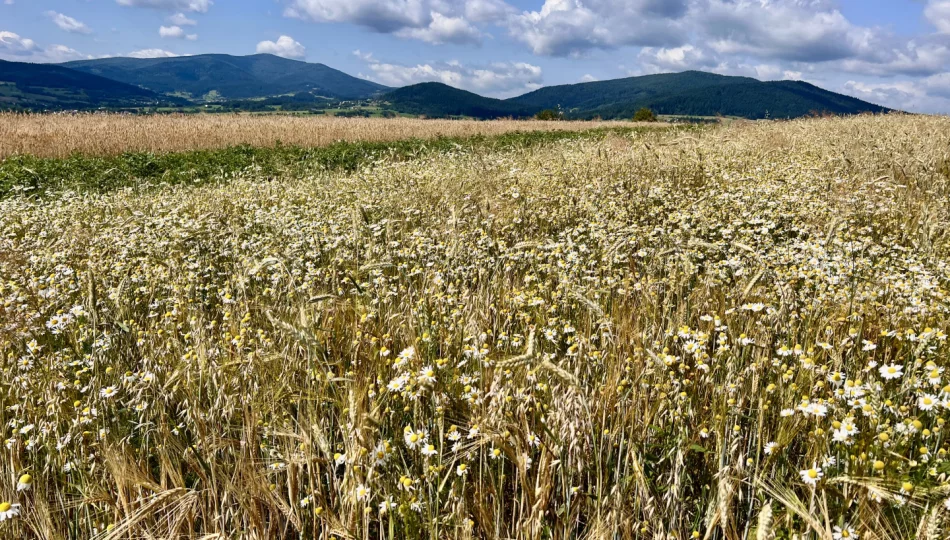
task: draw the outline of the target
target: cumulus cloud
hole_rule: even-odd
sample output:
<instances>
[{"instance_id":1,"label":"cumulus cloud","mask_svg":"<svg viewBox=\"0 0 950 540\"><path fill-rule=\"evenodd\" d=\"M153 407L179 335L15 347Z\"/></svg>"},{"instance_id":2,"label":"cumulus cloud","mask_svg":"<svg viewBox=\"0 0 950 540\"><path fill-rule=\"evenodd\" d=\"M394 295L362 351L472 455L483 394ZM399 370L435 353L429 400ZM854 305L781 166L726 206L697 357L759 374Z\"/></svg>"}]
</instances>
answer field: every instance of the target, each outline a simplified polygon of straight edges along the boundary
<instances>
[{"instance_id":1,"label":"cumulus cloud","mask_svg":"<svg viewBox=\"0 0 950 540\"><path fill-rule=\"evenodd\" d=\"M321 0L293 0L284 12L287 16L320 23L347 23L361 26L375 32L393 34L404 38L421 40L430 43L480 44L487 35L476 25L484 23L498 23L517 15L517 10L502 0Z\"/></svg>"},{"instance_id":2,"label":"cumulus cloud","mask_svg":"<svg viewBox=\"0 0 950 540\"><path fill-rule=\"evenodd\" d=\"M198 36L195 34L187 34L180 26L170 26L172 27L160 26L159 33L162 38L196 40Z\"/></svg>"},{"instance_id":3,"label":"cumulus cloud","mask_svg":"<svg viewBox=\"0 0 950 540\"><path fill-rule=\"evenodd\" d=\"M0 31L0 53L12 56L26 56L34 53L38 48L35 42L31 39L22 37L15 33L8 31Z\"/></svg>"},{"instance_id":4,"label":"cumulus cloud","mask_svg":"<svg viewBox=\"0 0 950 540\"><path fill-rule=\"evenodd\" d=\"M87 25L75 19L64 14L53 11L48 11L44 14L52 20L55 25L66 32L84 34L90 34L92 31Z\"/></svg>"},{"instance_id":5,"label":"cumulus cloud","mask_svg":"<svg viewBox=\"0 0 950 540\"><path fill-rule=\"evenodd\" d=\"M370 54L354 50L355 55L367 62L371 73L363 77L388 86L403 86L425 82L440 82L458 88L489 96L506 97L519 94L539 88L542 80L542 68L531 64L522 62L501 62L480 66L467 66L457 61L408 65L379 62Z\"/></svg>"},{"instance_id":6,"label":"cumulus cloud","mask_svg":"<svg viewBox=\"0 0 950 540\"><path fill-rule=\"evenodd\" d=\"M947 113L950 109L950 73L942 73L916 80L900 80L884 82L868 82L849 80L841 87L842 92L865 100L901 110L931 113Z\"/></svg>"},{"instance_id":7,"label":"cumulus cloud","mask_svg":"<svg viewBox=\"0 0 950 540\"><path fill-rule=\"evenodd\" d=\"M93 56L84 54L74 49L64 45L52 45L43 50L43 61L47 62L58 63L81 59L89 59Z\"/></svg>"},{"instance_id":8,"label":"cumulus cloud","mask_svg":"<svg viewBox=\"0 0 950 540\"><path fill-rule=\"evenodd\" d=\"M356 24L381 33L392 33L406 29L427 27L431 19L432 9L427 0L294 0L284 13L288 16L318 22L339 22Z\"/></svg>"},{"instance_id":9,"label":"cumulus cloud","mask_svg":"<svg viewBox=\"0 0 950 540\"><path fill-rule=\"evenodd\" d=\"M830 3L818 0L733 0L708 0L696 20L709 39L714 50L724 54L747 54L765 58L806 62L821 62L852 57L873 52L878 36L874 30L853 25Z\"/></svg>"},{"instance_id":10,"label":"cumulus cloud","mask_svg":"<svg viewBox=\"0 0 950 540\"><path fill-rule=\"evenodd\" d=\"M137 7L142 7L158 9L187 11L203 13L207 12L211 5L213 4L213 0L115 0L119 5Z\"/></svg>"},{"instance_id":11,"label":"cumulus cloud","mask_svg":"<svg viewBox=\"0 0 950 540\"><path fill-rule=\"evenodd\" d=\"M924 76L943 72L950 63L950 48L940 43L925 43L919 44L914 41L910 41L902 48L880 48L872 55L868 56L844 59L840 63L840 68L845 71L876 76L907 75L919 75Z\"/></svg>"},{"instance_id":12,"label":"cumulus cloud","mask_svg":"<svg viewBox=\"0 0 950 540\"><path fill-rule=\"evenodd\" d=\"M305 57L306 51L304 46L289 36L281 35L276 42L272 41L262 41L257 44L256 51L260 54L272 54L287 58L297 59Z\"/></svg>"},{"instance_id":13,"label":"cumulus cloud","mask_svg":"<svg viewBox=\"0 0 950 540\"><path fill-rule=\"evenodd\" d=\"M448 17L433 11L428 26L420 28L405 28L396 32L396 36L412 38L434 44L449 43L463 44L468 43L480 43L482 39L482 33L462 17Z\"/></svg>"},{"instance_id":14,"label":"cumulus cloud","mask_svg":"<svg viewBox=\"0 0 950 540\"><path fill-rule=\"evenodd\" d=\"M644 67L645 71L654 73L665 72L676 72L703 68L715 65L711 57L700 48L690 44L686 44L678 47L668 48L661 48L645 47L639 52L638 59Z\"/></svg>"},{"instance_id":15,"label":"cumulus cloud","mask_svg":"<svg viewBox=\"0 0 950 540\"><path fill-rule=\"evenodd\" d=\"M924 14L928 21L942 34L950 34L950 0L929 0L925 8Z\"/></svg>"},{"instance_id":16,"label":"cumulus cloud","mask_svg":"<svg viewBox=\"0 0 950 540\"><path fill-rule=\"evenodd\" d=\"M168 22L176 26L193 26L197 25L197 21L188 17L183 13L179 12L167 18Z\"/></svg>"},{"instance_id":17,"label":"cumulus cloud","mask_svg":"<svg viewBox=\"0 0 950 540\"><path fill-rule=\"evenodd\" d=\"M148 58L168 58L182 56L180 55L166 50L155 48L145 49L137 50L127 54L126 56L133 58L147 59Z\"/></svg>"},{"instance_id":18,"label":"cumulus cloud","mask_svg":"<svg viewBox=\"0 0 950 540\"><path fill-rule=\"evenodd\" d=\"M0 31L0 58L9 60L39 63L60 62L79 59L90 58L76 50L64 45L53 45L42 47L33 40L9 31Z\"/></svg>"},{"instance_id":19,"label":"cumulus cloud","mask_svg":"<svg viewBox=\"0 0 950 540\"><path fill-rule=\"evenodd\" d=\"M659 47L681 45L686 34L685 16L688 11L688 0L546 0L540 10L524 12L508 21L509 31L512 37L527 44L535 54L554 56L578 55L594 49L612 49L627 45Z\"/></svg>"}]
</instances>

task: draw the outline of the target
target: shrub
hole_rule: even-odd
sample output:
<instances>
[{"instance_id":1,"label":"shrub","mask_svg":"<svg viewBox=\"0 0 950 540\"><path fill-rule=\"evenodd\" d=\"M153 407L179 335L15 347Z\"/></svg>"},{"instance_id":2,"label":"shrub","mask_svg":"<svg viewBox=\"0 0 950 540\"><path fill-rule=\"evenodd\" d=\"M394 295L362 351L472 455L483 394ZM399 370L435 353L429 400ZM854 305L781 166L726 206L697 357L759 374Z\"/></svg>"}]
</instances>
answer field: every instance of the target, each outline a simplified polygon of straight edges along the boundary
<instances>
[{"instance_id":1,"label":"shrub","mask_svg":"<svg viewBox=\"0 0 950 540\"><path fill-rule=\"evenodd\" d=\"M539 112L535 115L535 119L540 120L563 120L563 113L557 110L550 109L546 109Z\"/></svg>"},{"instance_id":2,"label":"shrub","mask_svg":"<svg viewBox=\"0 0 950 540\"><path fill-rule=\"evenodd\" d=\"M657 118L652 110L644 107L638 110L634 115L633 120L639 122L656 122Z\"/></svg>"}]
</instances>

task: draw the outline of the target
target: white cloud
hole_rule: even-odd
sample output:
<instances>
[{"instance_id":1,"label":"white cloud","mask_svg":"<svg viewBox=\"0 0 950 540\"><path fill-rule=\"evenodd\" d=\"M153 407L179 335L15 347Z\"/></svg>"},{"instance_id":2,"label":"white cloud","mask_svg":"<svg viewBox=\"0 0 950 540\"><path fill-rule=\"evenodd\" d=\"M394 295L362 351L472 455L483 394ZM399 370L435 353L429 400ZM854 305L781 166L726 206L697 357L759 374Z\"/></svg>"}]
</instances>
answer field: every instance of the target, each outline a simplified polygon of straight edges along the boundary
<instances>
[{"instance_id":1,"label":"white cloud","mask_svg":"<svg viewBox=\"0 0 950 540\"><path fill-rule=\"evenodd\" d=\"M879 37L874 30L853 25L831 3L819 0L706 0L705 6L694 15L697 24L708 38L713 49L719 53L732 55L745 54L790 61L817 62L842 59L872 52Z\"/></svg>"},{"instance_id":2,"label":"white cloud","mask_svg":"<svg viewBox=\"0 0 950 540\"><path fill-rule=\"evenodd\" d=\"M52 45L45 47L41 47L33 40L8 31L0 31L0 58L17 61L40 63L55 63L78 59L91 58L75 50L63 45Z\"/></svg>"},{"instance_id":3,"label":"white cloud","mask_svg":"<svg viewBox=\"0 0 950 540\"><path fill-rule=\"evenodd\" d=\"M931 75L945 71L950 60L950 48L940 43L927 43L921 44L911 41L902 48L879 48L873 56L845 59L840 62L841 69L848 72L879 76L902 75Z\"/></svg>"},{"instance_id":4,"label":"white cloud","mask_svg":"<svg viewBox=\"0 0 950 540\"><path fill-rule=\"evenodd\" d=\"M168 58L181 56L181 55L165 50L154 48L146 49L137 50L127 54L126 56L133 58L138 58L142 59L147 58Z\"/></svg>"},{"instance_id":5,"label":"white cloud","mask_svg":"<svg viewBox=\"0 0 950 540\"><path fill-rule=\"evenodd\" d=\"M482 33L461 17L448 17L436 12L432 12L429 26L421 28L405 28L396 32L396 36L412 38L434 44L449 43L463 44L468 43L480 43L482 39Z\"/></svg>"},{"instance_id":6,"label":"white cloud","mask_svg":"<svg viewBox=\"0 0 950 540\"><path fill-rule=\"evenodd\" d=\"M431 21L431 6L428 0L294 0L284 13L288 16L319 22L340 22L356 24L381 33L391 33L406 29L427 27Z\"/></svg>"},{"instance_id":7,"label":"white cloud","mask_svg":"<svg viewBox=\"0 0 950 540\"><path fill-rule=\"evenodd\" d=\"M483 95L498 97L509 97L539 88L542 80L542 68L523 62L502 62L481 66L466 66L457 61L419 64L410 66L376 61L371 54L355 51L354 54L368 62L371 72L369 76L361 75L381 84L392 86L403 86L425 82L439 82Z\"/></svg>"},{"instance_id":8,"label":"white cloud","mask_svg":"<svg viewBox=\"0 0 950 540\"><path fill-rule=\"evenodd\" d=\"M85 24L75 19L64 14L53 11L48 11L44 14L52 20L54 24L62 30L72 33L87 34L92 32L90 28Z\"/></svg>"},{"instance_id":9,"label":"white cloud","mask_svg":"<svg viewBox=\"0 0 950 540\"><path fill-rule=\"evenodd\" d=\"M203 13L207 12L210 7L213 3L213 0L115 0L119 5L169 10L179 10Z\"/></svg>"},{"instance_id":10,"label":"white cloud","mask_svg":"<svg viewBox=\"0 0 950 540\"><path fill-rule=\"evenodd\" d=\"M906 110L923 110L931 99L920 86L908 81L904 81L884 83L869 83L858 81L850 80L845 83L841 89L843 93L874 103L894 108Z\"/></svg>"},{"instance_id":11,"label":"white cloud","mask_svg":"<svg viewBox=\"0 0 950 540\"><path fill-rule=\"evenodd\" d=\"M58 63L81 59L86 59L93 58L89 55L86 55L72 48L62 45L53 45L44 49L43 57L44 57L43 61L47 62Z\"/></svg>"},{"instance_id":12,"label":"white cloud","mask_svg":"<svg viewBox=\"0 0 950 540\"><path fill-rule=\"evenodd\" d=\"M927 4L924 10L924 14L928 21L942 34L950 34L950 0L930 0Z\"/></svg>"},{"instance_id":13,"label":"white cloud","mask_svg":"<svg viewBox=\"0 0 950 540\"><path fill-rule=\"evenodd\" d=\"M680 45L687 34L685 24L688 0L546 0L539 11L527 11L508 20L509 31L512 37L527 44L535 54L555 56L580 55L592 49L612 49L628 45L661 47Z\"/></svg>"},{"instance_id":14,"label":"white cloud","mask_svg":"<svg viewBox=\"0 0 950 540\"><path fill-rule=\"evenodd\" d=\"M305 57L306 51L304 46L289 36L281 35L276 42L272 41L262 41L257 44L256 51L260 54L273 54L281 57L298 59Z\"/></svg>"},{"instance_id":15,"label":"white cloud","mask_svg":"<svg viewBox=\"0 0 950 540\"><path fill-rule=\"evenodd\" d=\"M32 39L22 37L15 33L7 31L0 31L0 53L15 56L24 56L32 54L39 49L36 44Z\"/></svg>"},{"instance_id":16,"label":"white cloud","mask_svg":"<svg viewBox=\"0 0 950 540\"><path fill-rule=\"evenodd\" d=\"M883 82L868 82L849 80L839 90L845 94L900 110L930 113L950 113L950 73L942 73L917 80L902 80Z\"/></svg>"},{"instance_id":17,"label":"white cloud","mask_svg":"<svg viewBox=\"0 0 950 540\"><path fill-rule=\"evenodd\" d=\"M322 23L348 23L357 25L379 33L391 33L403 38L415 39L431 43L480 44L486 35L475 23L498 23L517 14L517 10L502 0L292 0L285 12L286 16Z\"/></svg>"},{"instance_id":18,"label":"white cloud","mask_svg":"<svg viewBox=\"0 0 950 540\"><path fill-rule=\"evenodd\" d=\"M187 39L193 41L197 39L197 34L187 34L180 26L170 26L172 27L161 26L159 30L159 34L162 38L179 39Z\"/></svg>"},{"instance_id":19,"label":"white cloud","mask_svg":"<svg viewBox=\"0 0 950 540\"><path fill-rule=\"evenodd\" d=\"M709 57L702 49L689 44L680 47L668 48L658 48L646 47L642 49L638 56L646 71L654 73L667 72L676 72L694 69L698 69L712 65Z\"/></svg>"},{"instance_id":20,"label":"white cloud","mask_svg":"<svg viewBox=\"0 0 950 540\"><path fill-rule=\"evenodd\" d=\"M184 13L179 12L167 18L167 19L172 25L179 26L193 26L197 25L197 21L193 19L188 18Z\"/></svg>"},{"instance_id":21,"label":"white cloud","mask_svg":"<svg viewBox=\"0 0 950 540\"><path fill-rule=\"evenodd\" d=\"M501 0L468 0L464 2L464 17L474 22L501 22L518 14L518 10Z\"/></svg>"},{"instance_id":22,"label":"white cloud","mask_svg":"<svg viewBox=\"0 0 950 540\"><path fill-rule=\"evenodd\" d=\"M599 80L598 78L590 74L585 74L580 78L579 82L595 82Z\"/></svg>"}]
</instances>

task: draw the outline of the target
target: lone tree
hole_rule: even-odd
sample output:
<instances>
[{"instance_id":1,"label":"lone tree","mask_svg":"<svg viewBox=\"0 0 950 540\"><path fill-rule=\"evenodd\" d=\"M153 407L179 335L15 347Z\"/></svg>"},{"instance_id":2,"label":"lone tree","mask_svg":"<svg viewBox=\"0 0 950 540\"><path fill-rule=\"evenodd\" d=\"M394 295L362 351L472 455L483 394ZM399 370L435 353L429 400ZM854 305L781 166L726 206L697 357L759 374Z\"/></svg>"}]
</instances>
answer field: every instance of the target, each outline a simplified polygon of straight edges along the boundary
<instances>
[{"instance_id":1,"label":"lone tree","mask_svg":"<svg viewBox=\"0 0 950 540\"><path fill-rule=\"evenodd\" d=\"M639 122L657 122L657 117L651 109L645 107L636 111L633 120Z\"/></svg>"},{"instance_id":2,"label":"lone tree","mask_svg":"<svg viewBox=\"0 0 950 540\"><path fill-rule=\"evenodd\" d=\"M539 112L535 115L535 119L540 120L559 120L563 119L563 115L560 111L551 109L546 109Z\"/></svg>"}]
</instances>

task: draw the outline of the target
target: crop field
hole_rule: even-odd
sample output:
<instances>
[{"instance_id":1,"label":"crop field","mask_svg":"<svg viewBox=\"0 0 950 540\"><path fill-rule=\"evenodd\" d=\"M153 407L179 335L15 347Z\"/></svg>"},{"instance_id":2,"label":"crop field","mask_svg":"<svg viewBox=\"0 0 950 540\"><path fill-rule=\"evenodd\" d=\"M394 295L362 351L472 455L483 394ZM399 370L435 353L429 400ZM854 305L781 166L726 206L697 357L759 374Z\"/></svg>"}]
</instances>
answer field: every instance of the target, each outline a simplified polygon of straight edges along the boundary
<instances>
[{"instance_id":1,"label":"crop field","mask_svg":"<svg viewBox=\"0 0 950 540\"><path fill-rule=\"evenodd\" d=\"M56 115L0 113L0 158L23 154L45 157L67 157L75 154L109 156L130 152L175 152L214 149L240 145L266 147L278 144L311 147L325 146L341 141L377 142L444 137L468 137L478 135L498 135L519 131L579 131L608 127L629 127L639 125L632 122L579 122L529 121L425 120L408 118L374 119L315 116L230 114L170 115L62 114Z\"/></svg>"},{"instance_id":2,"label":"crop field","mask_svg":"<svg viewBox=\"0 0 950 540\"><path fill-rule=\"evenodd\" d=\"M451 147L405 159L374 159L355 167L260 174L251 167L217 182L8 191L0 200L0 538L25 538L608 539L941 539L950 537L950 342L950 118L888 115L647 130L610 131L528 145ZM142 129L138 138L68 137L71 146L36 137L14 151L47 155L189 148L203 141L200 128L176 138ZM321 120L343 136L394 138L388 126L418 126L414 120ZM60 122L74 133L101 133L100 117L24 118L27 123ZM240 118L211 142L211 147L241 139ZM445 129L507 130L507 123L451 123Z\"/></svg>"}]
</instances>

